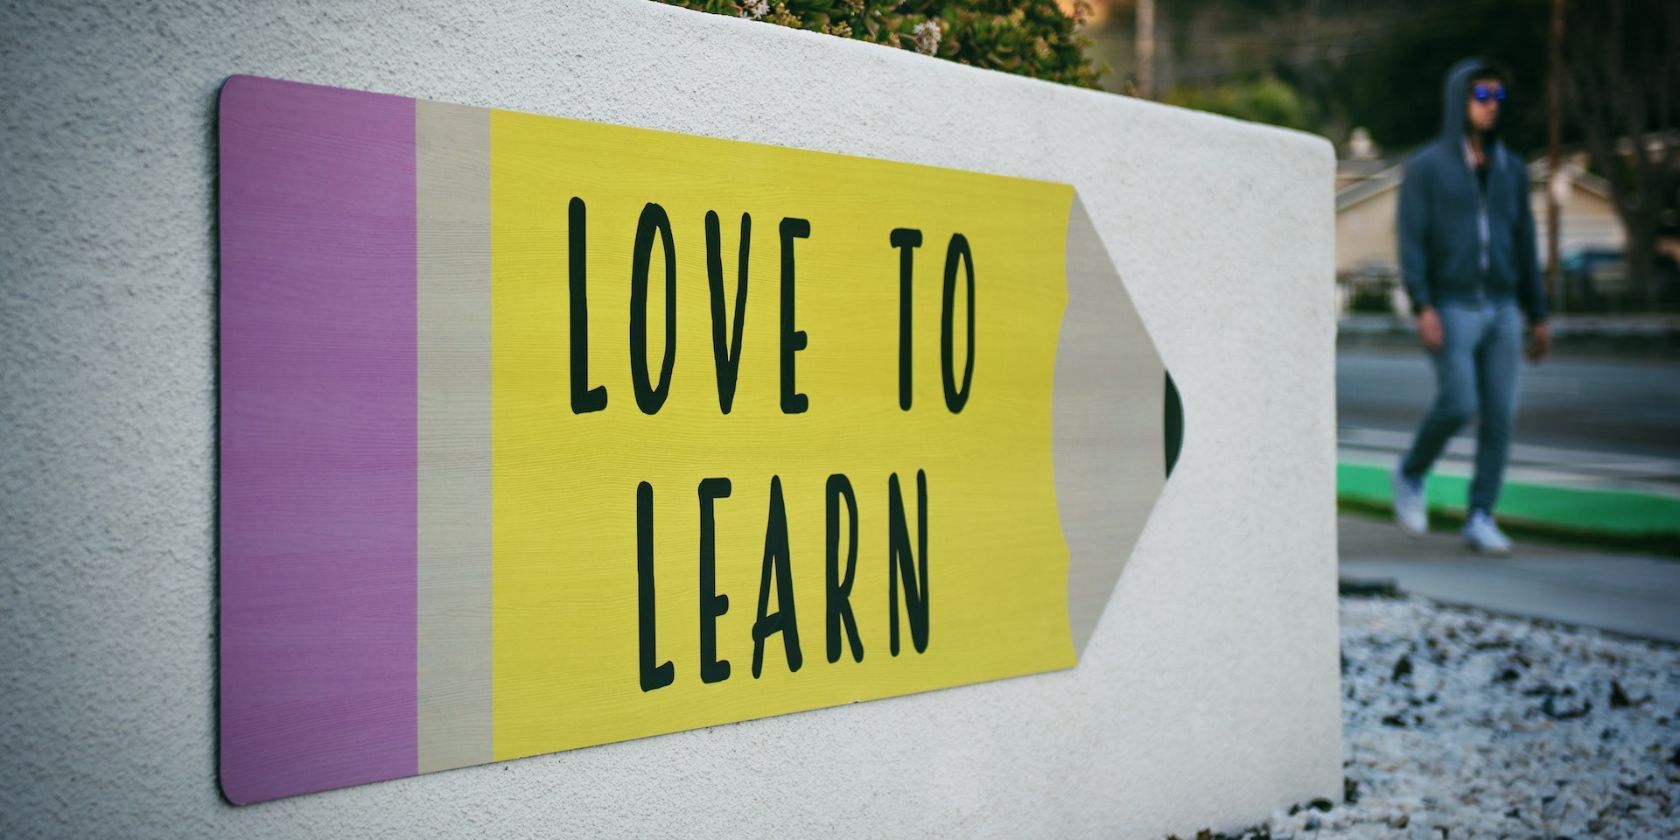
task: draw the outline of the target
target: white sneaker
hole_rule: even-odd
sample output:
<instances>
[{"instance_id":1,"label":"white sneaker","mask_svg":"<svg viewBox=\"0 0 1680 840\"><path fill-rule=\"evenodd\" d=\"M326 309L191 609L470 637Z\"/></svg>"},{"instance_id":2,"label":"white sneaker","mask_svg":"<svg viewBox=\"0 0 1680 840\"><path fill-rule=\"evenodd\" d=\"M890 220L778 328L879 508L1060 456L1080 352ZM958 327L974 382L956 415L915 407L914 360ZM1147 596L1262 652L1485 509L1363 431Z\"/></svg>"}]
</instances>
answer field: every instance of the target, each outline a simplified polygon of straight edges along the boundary
<instances>
[{"instance_id":1,"label":"white sneaker","mask_svg":"<svg viewBox=\"0 0 1680 840\"><path fill-rule=\"evenodd\" d=\"M1420 538L1427 534L1428 526L1426 495L1421 481L1415 483L1405 477L1400 467L1396 466L1391 476L1393 492L1393 507L1396 520L1402 530L1411 537Z\"/></svg>"},{"instance_id":2,"label":"white sneaker","mask_svg":"<svg viewBox=\"0 0 1680 840\"><path fill-rule=\"evenodd\" d=\"M1505 555L1510 553L1512 546L1510 539L1501 532L1490 515L1483 511L1474 511L1463 528L1462 535L1467 546L1473 550L1490 554Z\"/></svg>"}]
</instances>

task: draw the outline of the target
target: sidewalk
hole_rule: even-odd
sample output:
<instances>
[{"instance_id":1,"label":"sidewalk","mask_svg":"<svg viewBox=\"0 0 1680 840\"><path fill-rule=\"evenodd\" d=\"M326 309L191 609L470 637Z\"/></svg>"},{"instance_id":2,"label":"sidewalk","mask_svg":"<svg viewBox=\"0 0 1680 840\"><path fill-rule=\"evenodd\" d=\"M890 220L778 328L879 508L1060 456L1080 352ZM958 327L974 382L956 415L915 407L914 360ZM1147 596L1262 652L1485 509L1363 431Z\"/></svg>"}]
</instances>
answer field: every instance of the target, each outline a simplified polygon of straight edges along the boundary
<instances>
[{"instance_id":1,"label":"sidewalk","mask_svg":"<svg viewBox=\"0 0 1680 840\"><path fill-rule=\"evenodd\" d=\"M1554 545L1532 540L1519 541L1512 556L1500 558L1481 556L1462 547L1456 531L1441 527L1423 539L1408 538L1390 520L1346 514L1339 517L1340 574L1345 580L1393 580L1402 591L1443 602L1597 628L1634 636L1680 642L1680 560Z\"/></svg>"}]
</instances>

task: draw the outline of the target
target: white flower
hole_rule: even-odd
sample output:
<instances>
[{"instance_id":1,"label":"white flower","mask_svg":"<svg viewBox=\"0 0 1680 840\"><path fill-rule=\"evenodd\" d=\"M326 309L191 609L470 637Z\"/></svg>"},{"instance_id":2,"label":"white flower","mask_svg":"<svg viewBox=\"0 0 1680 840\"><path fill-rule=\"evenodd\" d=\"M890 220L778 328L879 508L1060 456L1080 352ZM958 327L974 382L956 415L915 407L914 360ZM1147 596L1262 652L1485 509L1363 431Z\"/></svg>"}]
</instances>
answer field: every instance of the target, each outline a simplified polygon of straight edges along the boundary
<instances>
[{"instance_id":1,"label":"white flower","mask_svg":"<svg viewBox=\"0 0 1680 840\"><path fill-rule=\"evenodd\" d=\"M763 18L769 11L769 4L768 0L746 0L742 5L741 17L755 20Z\"/></svg>"},{"instance_id":2,"label":"white flower","mask_svg":"<svg viewBox=\"0 0 1680 840\"><path fill-rule=\"evenodd\" d=\"M937 20L929 19L915 26L912 33L913 46L918 52L928 55L934 55L939 47L943 33L941 25Z\"/></svg>"}]
</instances>

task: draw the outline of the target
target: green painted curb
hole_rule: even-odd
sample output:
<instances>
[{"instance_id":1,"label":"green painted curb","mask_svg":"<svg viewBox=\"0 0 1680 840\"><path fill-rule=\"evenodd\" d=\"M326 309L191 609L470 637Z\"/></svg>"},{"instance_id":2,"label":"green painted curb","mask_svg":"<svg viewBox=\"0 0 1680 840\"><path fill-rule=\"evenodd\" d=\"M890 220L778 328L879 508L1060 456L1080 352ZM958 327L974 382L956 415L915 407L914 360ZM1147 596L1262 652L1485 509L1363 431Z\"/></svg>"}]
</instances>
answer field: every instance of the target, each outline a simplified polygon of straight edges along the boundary
<instances>
[{"instance_id":1,"label":"green painted curb","mask_svg":"<svg viewBox=\"0 0 1680 840\"><path fill-rule=\"evenodd\" d=\"M1622 537L1653 537L1680 534L1680 498L1624 491L1596 490L1507 482L1503 487L1496 513L1503 519L1579 532L1607 534ZM1389 467L1339 462L1337 469L1338 499L1387 506L1393 502ZM1428 504L1432 510L1462 514L1470 480L1463 476L1431 475L1427 485Z\"/></svg>"}]
</instances>

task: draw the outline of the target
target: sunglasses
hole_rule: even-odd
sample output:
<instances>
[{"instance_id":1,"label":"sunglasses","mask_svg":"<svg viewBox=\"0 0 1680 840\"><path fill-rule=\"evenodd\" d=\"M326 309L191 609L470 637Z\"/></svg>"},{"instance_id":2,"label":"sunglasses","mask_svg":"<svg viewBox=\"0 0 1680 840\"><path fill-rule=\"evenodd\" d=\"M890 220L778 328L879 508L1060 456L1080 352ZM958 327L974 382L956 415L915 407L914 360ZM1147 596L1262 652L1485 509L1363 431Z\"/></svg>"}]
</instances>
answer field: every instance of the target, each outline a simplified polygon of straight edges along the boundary
<instances>
[{"instance_id":1,"label":"sunglasses","mask_svg":"<svg viewBox=\"0 0 1680 840\"><path fill-rule=\"evenodd\" d=\"M1490 100L1502 102L1506 99L1506 93L1503 87L1485 84L1477 84L1472 87L1471 97L1478 102L1486 102Z\"/></svg>"}]
</instances>

